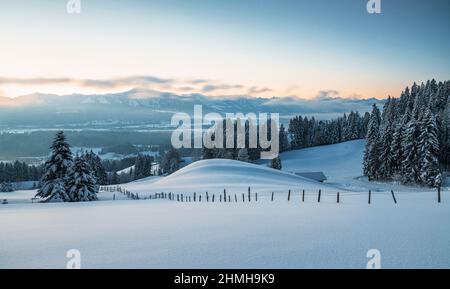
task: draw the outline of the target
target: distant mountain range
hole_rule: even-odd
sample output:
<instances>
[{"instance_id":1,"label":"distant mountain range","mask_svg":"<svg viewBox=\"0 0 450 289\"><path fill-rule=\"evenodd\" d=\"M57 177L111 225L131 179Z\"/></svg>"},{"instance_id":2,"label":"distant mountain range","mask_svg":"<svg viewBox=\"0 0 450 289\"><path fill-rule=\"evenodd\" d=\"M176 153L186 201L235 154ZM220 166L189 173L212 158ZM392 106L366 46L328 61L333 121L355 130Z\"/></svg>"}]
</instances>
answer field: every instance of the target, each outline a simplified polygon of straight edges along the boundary
<instances>
[{"instance_id":1,"label":"distant mountain range","mask_svg":"<svg viewBox=\"0 0 450 289\"><path fill-rule=\"evenodd\" d=\"M247 96L235 96L211 97L200 94L179 95L171 93L152 90L133 89L128 91L119 93L98 95L84 95L80 94L66 95L43 94L37 93L19 97L13 99L0 96L0 129L29 128L72 128L76 129L136 127L153 125L153 128L164 127L169 123L172 115L176 112L185 112L192 115L194 105L202 104L204 113L215 112L220 114L242 112L242 113L255 112L280 113L281 117L288 117L300 114L325 119L334 117L352 111L363 113L370 110L371 104L376 103L381 105L385 100L330 97L320 97L309 100L291 97L258 98Z\"/></svg>"}]
</instances>

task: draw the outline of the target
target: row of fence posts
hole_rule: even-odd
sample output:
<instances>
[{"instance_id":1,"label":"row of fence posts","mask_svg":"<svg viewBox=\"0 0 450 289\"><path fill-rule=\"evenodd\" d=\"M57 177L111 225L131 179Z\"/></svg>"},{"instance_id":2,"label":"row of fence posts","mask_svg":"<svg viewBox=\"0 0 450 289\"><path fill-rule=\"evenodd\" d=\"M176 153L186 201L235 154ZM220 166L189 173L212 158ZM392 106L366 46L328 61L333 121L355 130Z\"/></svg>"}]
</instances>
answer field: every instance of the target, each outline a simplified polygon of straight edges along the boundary
<instances>
[{"instance_id":1,"label":"row of fence posts","mask_svg":"<svg viewBox=\"0 0 450 289\"><path fill-rule=\"evenodd\" d=\"M193 199L193 202L202 202L202 195L194 192L193 196L186 196L183 194L163 193L155 193L147 197L142 198L141 199L137 193L133 193L118 186L105 186L99 188L103 191L112 192L117 192L121 193L134 200L161 199L168 199L173 201L182 202L191 202ZM226 189L224 189L223 194L219 194L219 202L232 202L232 198L230 194L227 195ZM214 203L217 200L214 193L211 197L207 191L205 195L206 199L206 203L210 201ZM368 204L370 205L372 202L372 192L373 191L369 190L368 197ZM251 203L251 187L248 187L247 200ZM438 196L438 203L441 203L441 187L437 188ZM319 188L317 200L320 204L322 195L322 190ZM393 190L391 190L391 193L394 203L397 204L397 200ZM337 196L336 200L339 204L341 200L340 196L340 192L337 192ZM302 202L305 202L305 190L302 190ZM288 195L287 200L290 201L291 199L291 190L288 190ZM242 193L242 202L246 202L246 197L245 193ZM238 202L238 195L234 193L234 202ZM256 203L258 200L258 194L259 193L255 192L254 196ZM274 191L271 194L271 201L274 201ZM113 200L115 200L115 193L113 196Z\"/></svg>"},{"instance_id":2,"label":"row of fence posts","mask_svg":"<svg viewBox=\"0 0 450 289\"><path fill-rule=\"evenodd\" d=\"M219 202L231 202L231 196L227 195L226 188L223 193L219 195ZM181 202L191 202L191 197L185 196L182 194L176 194L176 201ZM201 202L202 194L198 195L194 191L193 197L193 201L196 202L198 201ZM318 192L317 202L320 203L322 198L322 192L321 188ZM247 196L248 202L251 202L251 189L249 186ZM337 192L336 198L336 202L339 203L341 202L340 192ZM392 197L395 204L398 204L393 190L391 190ZM305 190L302 190L302 202L305 202ZM210 199L210 195L207 191L205 195L207 203ZM169 193L169 200L175 200L174 194ZM291 199L291 190L288 190L288 195L287 200L290 201ZM372 193L369 189L369 198L368 203L371 204L371 199ZM242 197L242 202L246 202L246 196L243 192ZM258 200L258 194L256 191L254 195L256 203ZM271 194L271 200L273 203L275 193L273 191ZM163 193L159 194L156 194L156 198L163 196L162 198L165 198ZM238 202L237 194L234 194L234 201ZM215 194L213 194L211 200L213 202L215 202ZM439 203L440 201L440 192L439 194Z\"/></svg>"},{"instance_id":3,"label":"row of fence posts","mask_svg":"<svg viewBox=\"0 0 450 289\"><path fill-rule=\"evenodd\" d=\"M202 195L194 192L193 196L186 196L183 194L175 194L169 193L169 200L180 202L202 202ZM234 202L238 203L238 195L234 193L234 198L231 197L233 196L227 193L226 189L224 189L223 193L218 195L218 202L229 202L231 203L234 199ZM242 202L246 202L246 198L250 203L252 200L252 196L251 189L249 186L247 197L245 193L242 194ZM215 194L210 195L207 191L205 195L206 202L216 202L217 199ZM258 203L258 194L256 191L254 194L254 200Z\"/></svg>"},{"instance_id":4,"label":"row of fence posts","mask_svg":"<svg viewBox=\"0 0 450 289\"><path fill-rule=\"evenodd\" d=\"M144 200L149 199L152 197L147 197L141 198L138 193L133 193L119 186L102 186L101 185L100 190L108 192L118 192L124 195L128 198L135 200ZM113 200L116 200L116 196L117 195L113 194Z\"/></svg>"}]
</instances>

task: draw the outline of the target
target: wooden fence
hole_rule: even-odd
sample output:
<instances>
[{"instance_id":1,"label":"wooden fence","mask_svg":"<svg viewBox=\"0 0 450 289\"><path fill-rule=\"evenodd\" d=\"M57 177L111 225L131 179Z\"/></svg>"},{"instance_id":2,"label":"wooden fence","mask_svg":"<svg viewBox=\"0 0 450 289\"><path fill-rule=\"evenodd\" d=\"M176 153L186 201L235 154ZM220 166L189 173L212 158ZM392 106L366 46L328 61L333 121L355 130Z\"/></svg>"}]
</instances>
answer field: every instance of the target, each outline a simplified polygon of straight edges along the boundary
<instances>
[{"instance_id":1,"label":"wooden fence","mask_svg":"<svg viewBox=\"0 0 450 289\"><path fill-rule=\"evenodd\" d=\"M251 187L248 187L247 193L242 193L242 198L240 198L238 194L228 194L225 188L222 193L217 194L208 192L203 194L195 192L192 195L179 193L165 192L155 193L141 197L137 193L133 193L119 186L102 186L99 190L107 192L117 192L126 196L127 198L135 200L144 200L165 199L177 202L205 202L209 203L220 202L236 203L241 202L243 203L248 202L258 202L258 192L253 193ZM317 192L317 202L321 203L323 191L320 188ZM294 193L294 190L288 190L286 200L290 202ZM336 203L341 203L343 195L339 192L336 192ZM299 191L299 195L301 198L301 202L305 202L305 189ZM370 189L367 196L368 198L368 204L372 205L372 192ZM441 188L437 188L437 193L438 203L441 203ZM390 191L394 204L397 204L397 199L393 190ZM270 196L270 200L272 203L275 199L275 192L272 192ZM116 199L115 195L114 193L113 200ZM280 194L278 198L283 197Z\"/></svg>"}]
</instances>

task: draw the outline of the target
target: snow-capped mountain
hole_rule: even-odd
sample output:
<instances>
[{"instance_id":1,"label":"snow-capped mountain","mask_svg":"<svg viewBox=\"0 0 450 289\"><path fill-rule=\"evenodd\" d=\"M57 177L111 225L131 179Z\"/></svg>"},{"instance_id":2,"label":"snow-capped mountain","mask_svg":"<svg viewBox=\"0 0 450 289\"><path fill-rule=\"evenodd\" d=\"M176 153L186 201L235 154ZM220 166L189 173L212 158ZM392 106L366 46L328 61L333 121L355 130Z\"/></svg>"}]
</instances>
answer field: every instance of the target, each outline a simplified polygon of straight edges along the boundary
<instances>
[{"instance_id":1,"label":"snow-capped mountain","mask_svg":"<svg viewBox=\"0 0 450 289\"><path fill-rule=\"evenodd\" d=\"M368 111L373 103L384 102L376 99L355 99L323 97L309 100L293 97L258 98L247 96L233 96L211 97L200 94L192 94L180 95L172 93L152 90L134 89L124 92L111 94L93 95L76 94L68 95L43 94L39 93L23 96L14 99L0 98L0 122L3 127L26 126L73 125L85 125L116 122L130 124L153 123L168 123L172 114L178 112L193 113L194 105L202 104L204 113L216 112L221 114L243 112L241 113L255 112L280 113L281 116L290 116L299 114L306 115L316 115L320 118L328 118L348 112L356 110L362 113Z\"/></svg>"}]
</instances>

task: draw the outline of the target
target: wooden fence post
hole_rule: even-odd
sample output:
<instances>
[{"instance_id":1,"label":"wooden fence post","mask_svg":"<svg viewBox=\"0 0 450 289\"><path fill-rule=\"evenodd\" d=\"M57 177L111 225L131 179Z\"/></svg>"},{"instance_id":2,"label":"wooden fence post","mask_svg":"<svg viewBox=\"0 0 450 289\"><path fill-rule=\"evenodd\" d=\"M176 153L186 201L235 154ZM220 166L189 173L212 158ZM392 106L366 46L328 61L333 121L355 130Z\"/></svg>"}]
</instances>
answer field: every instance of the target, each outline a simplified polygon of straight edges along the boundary
<instances>
[{"instance_id":1,"label":"wooden fence post","mask_svg":"<svg viewBox=\"0 0 450 289\"><path fill-rule=\"evenodd\" d=\"M341 193L337 192L337 203L340 203L340 194Z\"/></svg>"},{"instance_id":2,"label":"wooden fence post","mask_svg":"<svg viewBox=\"0 0 450 289\"><path fill-rule=\"evenodd\" d=\"M306 201L305 200L305 190L303 190L302 193L302 202Z\"/></svg>"},{"instance_id":3,"label":"wooden fence post","mask_svg":"<svg viewBox=\"0 0 450 289\"><path fill-rule=\"evenodd\" d=\"M369 193L368 204L371 204L371 190L369 190Z\"/></svg>"},{"instance_id":4,"label":"wooden fence post","mask_svg":"<svg viewBox=\"0 0 450 289\"><path fill-rule=\"evenodd\" d=\"M226 189L224 189L224 202L226 202Z\"/></svg>"},{"instance_id":5,"label":"wooden fence post","mask_svg":"<svg viewBox=\"0 0 450 289\"><path fill-rule=\"evenodd\" d=\"M199 195L199 202L201 202L201 197L203 196Z\"/></svg>"},{"instance_id":6,"label":"wooden fence post","mask_svg":"<svg viewBox=\"0 0 450 289\"><path fill-rule=\"evenodd\" d=\"M231 202L231 197L232 196L228 195L228 202Z\"/></svg>"},{"instance_id":7,"label":"wooden fence post","mask_svg":"<svg viewBox=\"0 0 450 289\"><path fill-rule=\"evenodd\" d=\"M243 202L245 202L245 194L243 192L242 197Z\"/></svg>"},{"instance_id":8,"label":"wooden fence post","mask_svg":"<svg viewBox=\"0 0 450 289\"><path fill-rule=\"evenodd\" d=\"M257 203L258 199L258 194L259 193L255 192L255 200Z\"/></svg>"},{"instance_id":9,"label":"wooden fence post","mask_svg":"<svg viewBox=\"0 0 450 289\"><path fill-rule=\"evenodd\" d=\"M318 201L320 204L321 198L321 190L319 190L318 197Z\"/></svg>"},{"instance_id":10,"label":"wooden fence post","mask_svg":"<svg viewBox=\"0 0 450 289\"><path fill-rule=\"evenodd\" d=\"M235 201L237 204L237 195L235 193Z\"/></svg>"},{"instance_id":11,"label":"wooden fence post","mask_svg":"<svg viewBox=\"0 0 450 289\"><path fill-rule=\"evenodd\" d=\"M397 204L397 201L394 194L393 190L391 190L391 193L395 204Z\"/></svg>"},{"instance_id":12,"label":"wooden fence post","mask_svg":"<svg viewBox=\"0 0 450 289\"><path fill-rule=\"evenodd\" d=\"M222 195L218 196L220 197L220 202L222 202Z\"/></svg>"},{"instance_id":13,"label":"wooden fence post","mask_svg":"<svg viewBox=\"0 0 450 289\"><path fill-rule=\"evenodd\" d=\"M438 187L438 203L441 203L441 187Z\"/></svg>"},{"instance_id":14,"label":"wooden fence post","mask_svg":"<svg viewBox=\"0 0 450 289\"><path fill-rule=\"evenodd\" d=\"M196 192L194 192L194 197L193 198L195 203L196 201Z\"/></svg>"},{"instance_id":15,"label":"wooden fence post","mask_svg":"<svg viewBox=\"0 0 450 289\"><path fill-rule=\"evenodd\" d=\"M290 201L291 190L289 190L288 193L288 201Z\"/></svg>"},{"instance_id":16,"label":"wooden fence post","mask_svg":"<svg viewBox=\"0 0 450 289\"><path fill-rule=\"evenodd\" d=\"M212 197L212 202L214 202L215 196L215 194L213 194Z\"/></svg>"},{"instance_id":17,"label":"wooden fence post","mask_svg":"<svg viewBox=\"0 0 450 289\"><path fill-rule=\"evenodd\" d=\"M274 199L274 192L272 192L271 201L275 200Z\"/></svg>"},{"instance_id":18,"label":"wooden fence post","mask_svg":"<svg viewBox=\"0 0 450 289\"><path fill-rule=\"evenodd\" d=\"M251 202L251 190L249 186L248 189L248 201Z\"/></svg>"}]
</instances>

